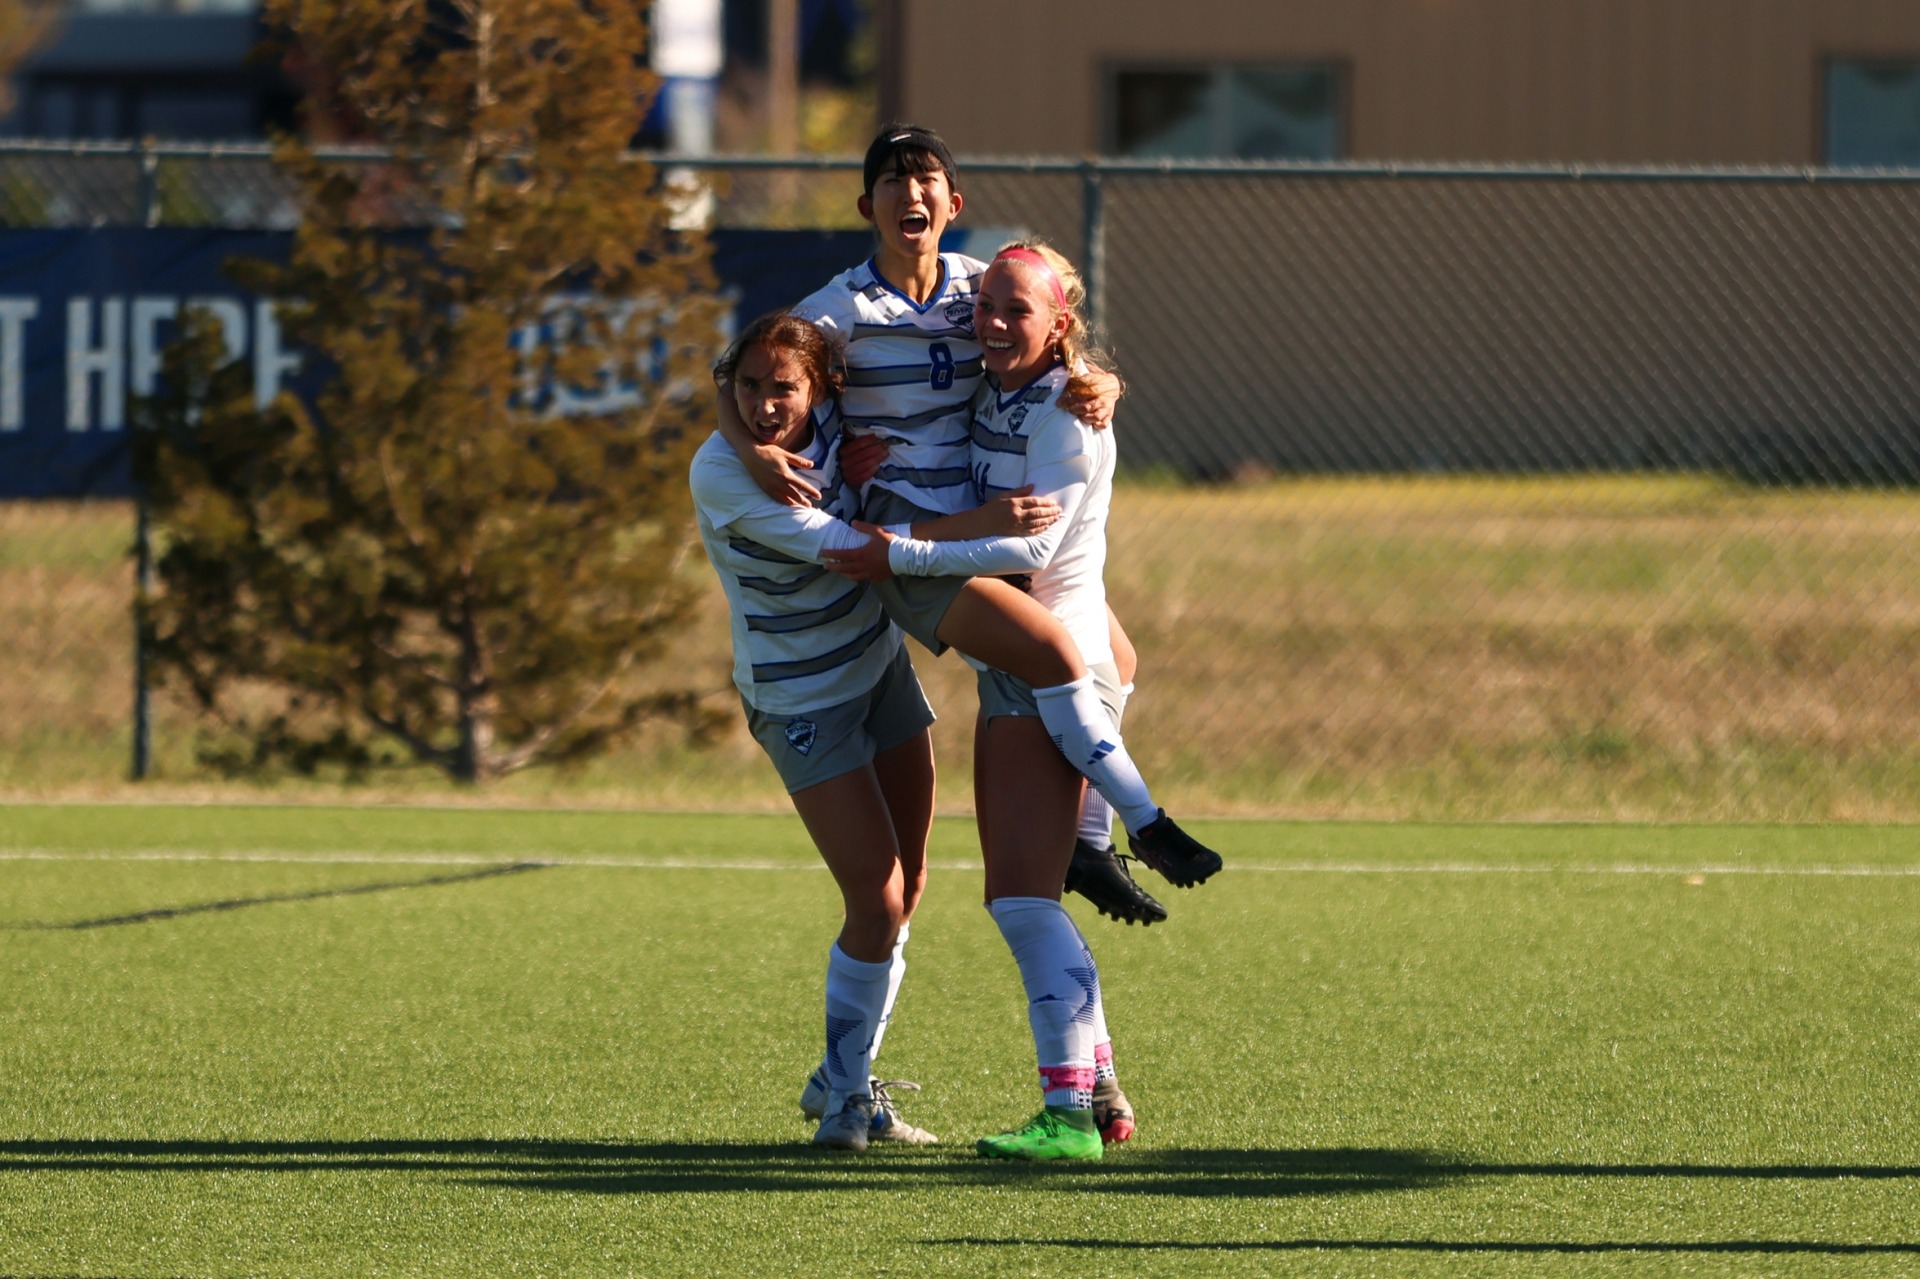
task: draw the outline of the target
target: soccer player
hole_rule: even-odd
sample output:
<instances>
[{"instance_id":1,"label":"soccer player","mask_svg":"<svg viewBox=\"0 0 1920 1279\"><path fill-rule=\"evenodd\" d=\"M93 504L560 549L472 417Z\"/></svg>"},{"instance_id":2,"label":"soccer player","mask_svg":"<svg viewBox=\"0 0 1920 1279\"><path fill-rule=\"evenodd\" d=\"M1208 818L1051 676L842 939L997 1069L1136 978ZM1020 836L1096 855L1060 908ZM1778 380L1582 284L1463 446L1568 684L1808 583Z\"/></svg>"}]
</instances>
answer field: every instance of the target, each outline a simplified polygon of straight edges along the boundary
<instances>
[{"instance_id":1,"label":"soccer player","mask_svg":"<svg viewBox=\"0 0 1920 1279\"><path fill-rule=\"evenodd\" d=\"M842 273L794 308L838 344L849 366L843 408L850 433L883 441L887 452L863 499L863 516L877 524L904 529L972 504L967 448L969 407L984 368L971 317L982 263L938 249L941 235L963 206L950 151L935 132L915 125L892 125L877 134L865 157L859 211L876 229L877 249L871 260ZM1200 883L1220 868L1220 857L1187 835L1154 802L1090 679L1083 657L1057 619L1007 583L985 578L907 578L878 585L882 606L900 627L937 655L949 646L1032 685L1048 733L1120 816L1134 854L1181 887ZM807 468L750 436L730 415L723 395L720 427L764 491L783 500L809 500L813 486L797 472ZM1099 863L1079 878L1082 891L1106 891L1095 903L1119 918L1164 919L1166 911L1136 887L1110 849L1088 847ZM1067 380L1070 406L1104 426L1118 380L1107 376Z\"/></svg>"},{"instance_id":2,"label":"soccer player","mask_svg":"<svg viewBox=\"0 0 1920 1279\"><path fill-rule=\"evenodd\" d=\"M1035 534L964 541L899 538L863 522L855 527L876 533L875 541L823 554L829 566L857 581L885 581L895 573L929 577L962 574L1023 575L1032 596L1063 622L1089 664L1096 686L1115 723L1122 717L1123 697L1110 643L1103 579L1115 452L1112 431L1093 431L1055 402L1072 366L1085 355L1084 284L1062 256L1044 246L1018 242L1001 250L982 275L974 320L988 376L971 420L970 457L976 498L1017 490L1058 502L1062 518ZM1013 676L981 668L976 753L976 806L986 867L986 901L1018 964L1026 992L1044 1097L1043 1109L1023 1128L979 1141L981 1154L1012 1159L1099 1159L1104 1143L1128 1139L1135 1119L1115 1075L1097 965L1084 938L1060 904L1061 885L1071 853L1084 783L1049 741L1032 688Z\"/></svg>"},{"instance_id":3,"label":"soccer player","mask_svg":"<svg viewBox=\"0 0 1920 1279\"><path fill-rule=\"evenodd\" d=\"M715 374L754 437L808 459L820 484L815 502L799 507L771 500L750 480L734 450L716 434L698 450L689 472L700 535L729 602L736 682L753 736L769 755L843 896L843 926L829 954L826 987L826 1046L816 1145L861 1151L874 1139L928 1144L933 1136L904 1121L886 1088L870 1075L906 968L903 951L910 919L924 887L935 778L928 727L934 718L905 654L900 633L884 615L872 591L823 570L823 550L867 541L838 517L854 514L855 496L840 479L836 453L843 430L835 399L841 383L836 351L819 329L788 314L756 320L716 365ZM949 531L971 535L1045 526L1049 504L1018 499L953 517Z\"/></svg>"}]
</instances>

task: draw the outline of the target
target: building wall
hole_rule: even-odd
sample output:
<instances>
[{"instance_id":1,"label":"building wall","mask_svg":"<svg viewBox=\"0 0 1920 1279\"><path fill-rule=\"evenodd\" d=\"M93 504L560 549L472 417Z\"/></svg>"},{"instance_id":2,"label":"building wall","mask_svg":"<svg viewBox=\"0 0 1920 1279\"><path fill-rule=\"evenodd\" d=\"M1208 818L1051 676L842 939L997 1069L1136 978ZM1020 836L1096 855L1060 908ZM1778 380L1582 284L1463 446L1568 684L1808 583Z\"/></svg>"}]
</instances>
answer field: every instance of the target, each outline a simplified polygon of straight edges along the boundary
<instances>
[{"instance_id":1,"label":"building wall","mask_svg":"<svg viewBox=\"0 0 1920 1279\"><path fill-rule=\"evenodd\" d=\"M1344 69L1344 157L1365 160L1716 164L1808 164L1821 159L1821 65L1827 57L1920 57L1920 4L1912 0L1038 0L896 0L886 40L896 64L884 87L886 113L939 127L959 151L980 155L1096 153L1106 146L1106 72L1112 65L1331 61Z\"/></svg>"}]
</instances>

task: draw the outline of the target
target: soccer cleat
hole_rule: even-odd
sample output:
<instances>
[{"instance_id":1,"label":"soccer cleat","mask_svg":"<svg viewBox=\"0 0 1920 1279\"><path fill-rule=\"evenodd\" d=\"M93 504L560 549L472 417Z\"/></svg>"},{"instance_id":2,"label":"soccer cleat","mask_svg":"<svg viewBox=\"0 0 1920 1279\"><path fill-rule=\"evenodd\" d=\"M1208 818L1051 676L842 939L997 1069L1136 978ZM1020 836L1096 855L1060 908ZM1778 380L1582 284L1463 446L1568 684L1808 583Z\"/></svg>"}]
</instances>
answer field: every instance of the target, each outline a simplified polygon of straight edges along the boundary
<instances>
[{"instance_id":1,"label":"soccer cleat","mask_svg":"<svg viewBox=\"0 0 1920 1279\"><path fill-rule=\"evenodd\" d=\"M1131 858L1112 847L1098 848L1083 840L1077 840L1064 883L1066 890L1079 893L1093 904L1100 914L1131 924L1137 921L1149 926L1168 917L1166 908L1137 885L1125 864Z\"/></svg>"},{"instance_id":2,"label":"soccer cleat","mask_svg":"<svg viewBox=\"0 0 1920 1279\"><path fill-rule=\"evenodd\" d=\"M870 1089L874 1104L872 1121L869 1136L871 1140L902 1142L906 1144L937 1144L938 1137L904 1120L892 1095L892 1090L920 1092L920 1084L902 1080L882 1081L870 1077ZM823 1070L816 1069L807 1081L800 1098L800 1107L807 1118L818 1121L824 1116L828 1102L828 1082Z\"/></svg>"},{"instance_id":3,"label":"soccer cleat","mask_svg":"<svg viewBox=\"0 0 1920 1279\"><path fill-rule=\"evenodd\" d=\"M805 1117L818 1122L824 1115L827 1107L829 1087L824 1067L817 1067L808 1080L799 1099L799 1105Z\"/></svg>"},{"instance_id":4,"label":"soccer cleat","mask_svg":"<svg viewBox=\"0 0 1920 1279\"><path fill-rule=\"evenodd\" d=\"M902 1080L882 1081L875 1079L870 1084L873 1103L873 1113L869 1134L869 1140L898 1142L911 1145L938 1144L936 1136L904 1120L892 1095L893 1090L920 1092L920 1084Z\"/></svg>"},{"instance_id":5,"label":"soccer cleat","mask_svg":"<svg viewBox=\"0 0 1920 1279\"><path fill-rule=\"evenodd\" d=\"M1100 1160L1103 1154L1103 1142L1095 1128L1092 1112L1048 1106L1019 1130L979 1139L975 1147L981 1155L993 1158L1029 1161L1069 1159L1082 1160Z\"/></svg>"},{"instance_id":6,"label":"soccer cleat","mask_svg":"<svg viewBox=\"0 0 1920 1279\"><path fill-rule=\"evenodd\" d=\"M812 1139L813 1146L861 1152L867 1149L874 1116L874 1102L870 1096L863 1094L847 1094L829 1099L830 1109Z\"/></svg>"},{"instance_id":7,"label":"soccer cleat","mask_svg":"<svg viewBox=\"0 0 1920 1279\"><path fill-rule=\"evenodd\" d=\"M1093 1092L1093 1120L1104 1144L1117 1144L1129 1140L1136 1130L1135 1118L1129 1102L1119 1087L1117 1080L1104 1079L1096 1081Z\"/></svg>"},{"instance_id":8,"label":"soccer cleat","mask_svg":"<svg viewBox=\"0 0 1920 1279\"><path fill-rule=\"evenodd\" d=\"M1201 883L1222 868L1221 857L1188 835L1161 809L1154 820L1137 834L1128 834L1133 855L1179 887L1190 887Z\"/></svg>"}]
</instances>

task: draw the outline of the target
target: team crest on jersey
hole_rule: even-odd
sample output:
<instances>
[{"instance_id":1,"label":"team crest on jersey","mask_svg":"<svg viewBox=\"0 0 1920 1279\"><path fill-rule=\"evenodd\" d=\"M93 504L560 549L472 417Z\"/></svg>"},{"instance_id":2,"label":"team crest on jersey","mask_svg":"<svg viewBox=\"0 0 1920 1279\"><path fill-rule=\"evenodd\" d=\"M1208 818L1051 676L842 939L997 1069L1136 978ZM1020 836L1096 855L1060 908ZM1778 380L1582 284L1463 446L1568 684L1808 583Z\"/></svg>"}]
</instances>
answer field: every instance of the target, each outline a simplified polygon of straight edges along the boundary
<instances>
[{"instance_id":1,"label":"team crest on jersey","mask_svg":"<svg viewBox=\"0 0 1920 1279\"><path fill-rule=\"evenodd\" d=\"M1028 415L1030 407L1028 404L1022 403L1013 409L1008 417L1008 432L1015 435L1020 432Z\"/></svg>"},{"instance_id":2,"label":"team crest on jersey","mask_svg":"<svg viewBox=\"0 0 1920 1279\"><path fill-rule=\"evenodd\" d=\"M807 720L793 720L784 728L784 735L790 746L804 756L809 754L817 739L817 727L814 722Z\"/></svg>"},{"instance_id":3,"label":"team crest on jersey","mask_svg":"<svg viewBox=\"0 0 1920 1279\"><path fill-rule=\"evenodd\" d=\"M974 302L970 299L963 298L950 301L943 310L945 318L956 328L969 333L973 331Z\"/></svg>"}]
</instances>

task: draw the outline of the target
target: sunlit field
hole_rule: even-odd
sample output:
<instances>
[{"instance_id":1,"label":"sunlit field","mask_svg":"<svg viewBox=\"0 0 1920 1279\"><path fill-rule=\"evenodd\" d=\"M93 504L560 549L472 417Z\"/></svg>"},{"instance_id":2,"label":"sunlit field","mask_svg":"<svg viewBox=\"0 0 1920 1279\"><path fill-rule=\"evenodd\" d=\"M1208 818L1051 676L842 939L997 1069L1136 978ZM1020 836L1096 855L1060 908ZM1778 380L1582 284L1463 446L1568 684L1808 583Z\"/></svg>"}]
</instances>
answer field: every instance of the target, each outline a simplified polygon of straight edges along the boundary
<instances>
[{"instance_id":1,"label":"sunlit field","mask_svg":"<svg viewBox=\"0 0 1920 1279\"><path fill-rule=\"evenodd\" d=\"M1216 814L1473 819L1909 820L1920 816L1920 722L1907 711L1920 697L1920 498L1901 491L1764 491L1707 477L1281 480L1232 488L1126 482L1117 492L1108 589L1142 656L1128 743L1172 808ZM0 506L0 623L14 639L0 669L0 787L19 795L120 795L129 756L131 515L124 506ZM692 751L664 728L618 754L566 773L540 772L508 782L494 793L514 802L779 810L784 801L738 723L715 747ZM181 706L158 702L158 781L142 793L276 797L332 794L331 783L230 783L196 764L196 726ZM720 595L697 558L688 568L706 592L702 617L650 679L696 686L734 723ZM973 704L970 672L955 659L917 663L943 721L935 731L947 812L965 809ZM433 776L401 774L353 792L365 797L457 797Z\"/></svg>"},{"instance_id":2,"label":"sunlit field","mask_svg":"<svg viewBox=\"0 0 1920 1279\"><path fill-rule=\"evenodd\" d=\"M1215 882L1168 898L1167 924L1125 929L1072 906L1101 963L1121 1076L1141 1119L1138 1136L1097 1164L1033 1168L982 1161L972 1139L1020 1122L1039 1104L1023 994L986 912L969 823L942 821L901 1001L878 1068L924 1085L907 1112L942 1144L854 1156L812 1151L795 1096L820 1050L822 976L838 898L793 817L336 808L12 807L0 818L0 1275L125 1276L867 1275L1911 1275L1919 1269L1920 999L1910 973L1920 942L1920 837L1912 828L1195 822L1229 862Z\"/></svg>"}]
</instances>

